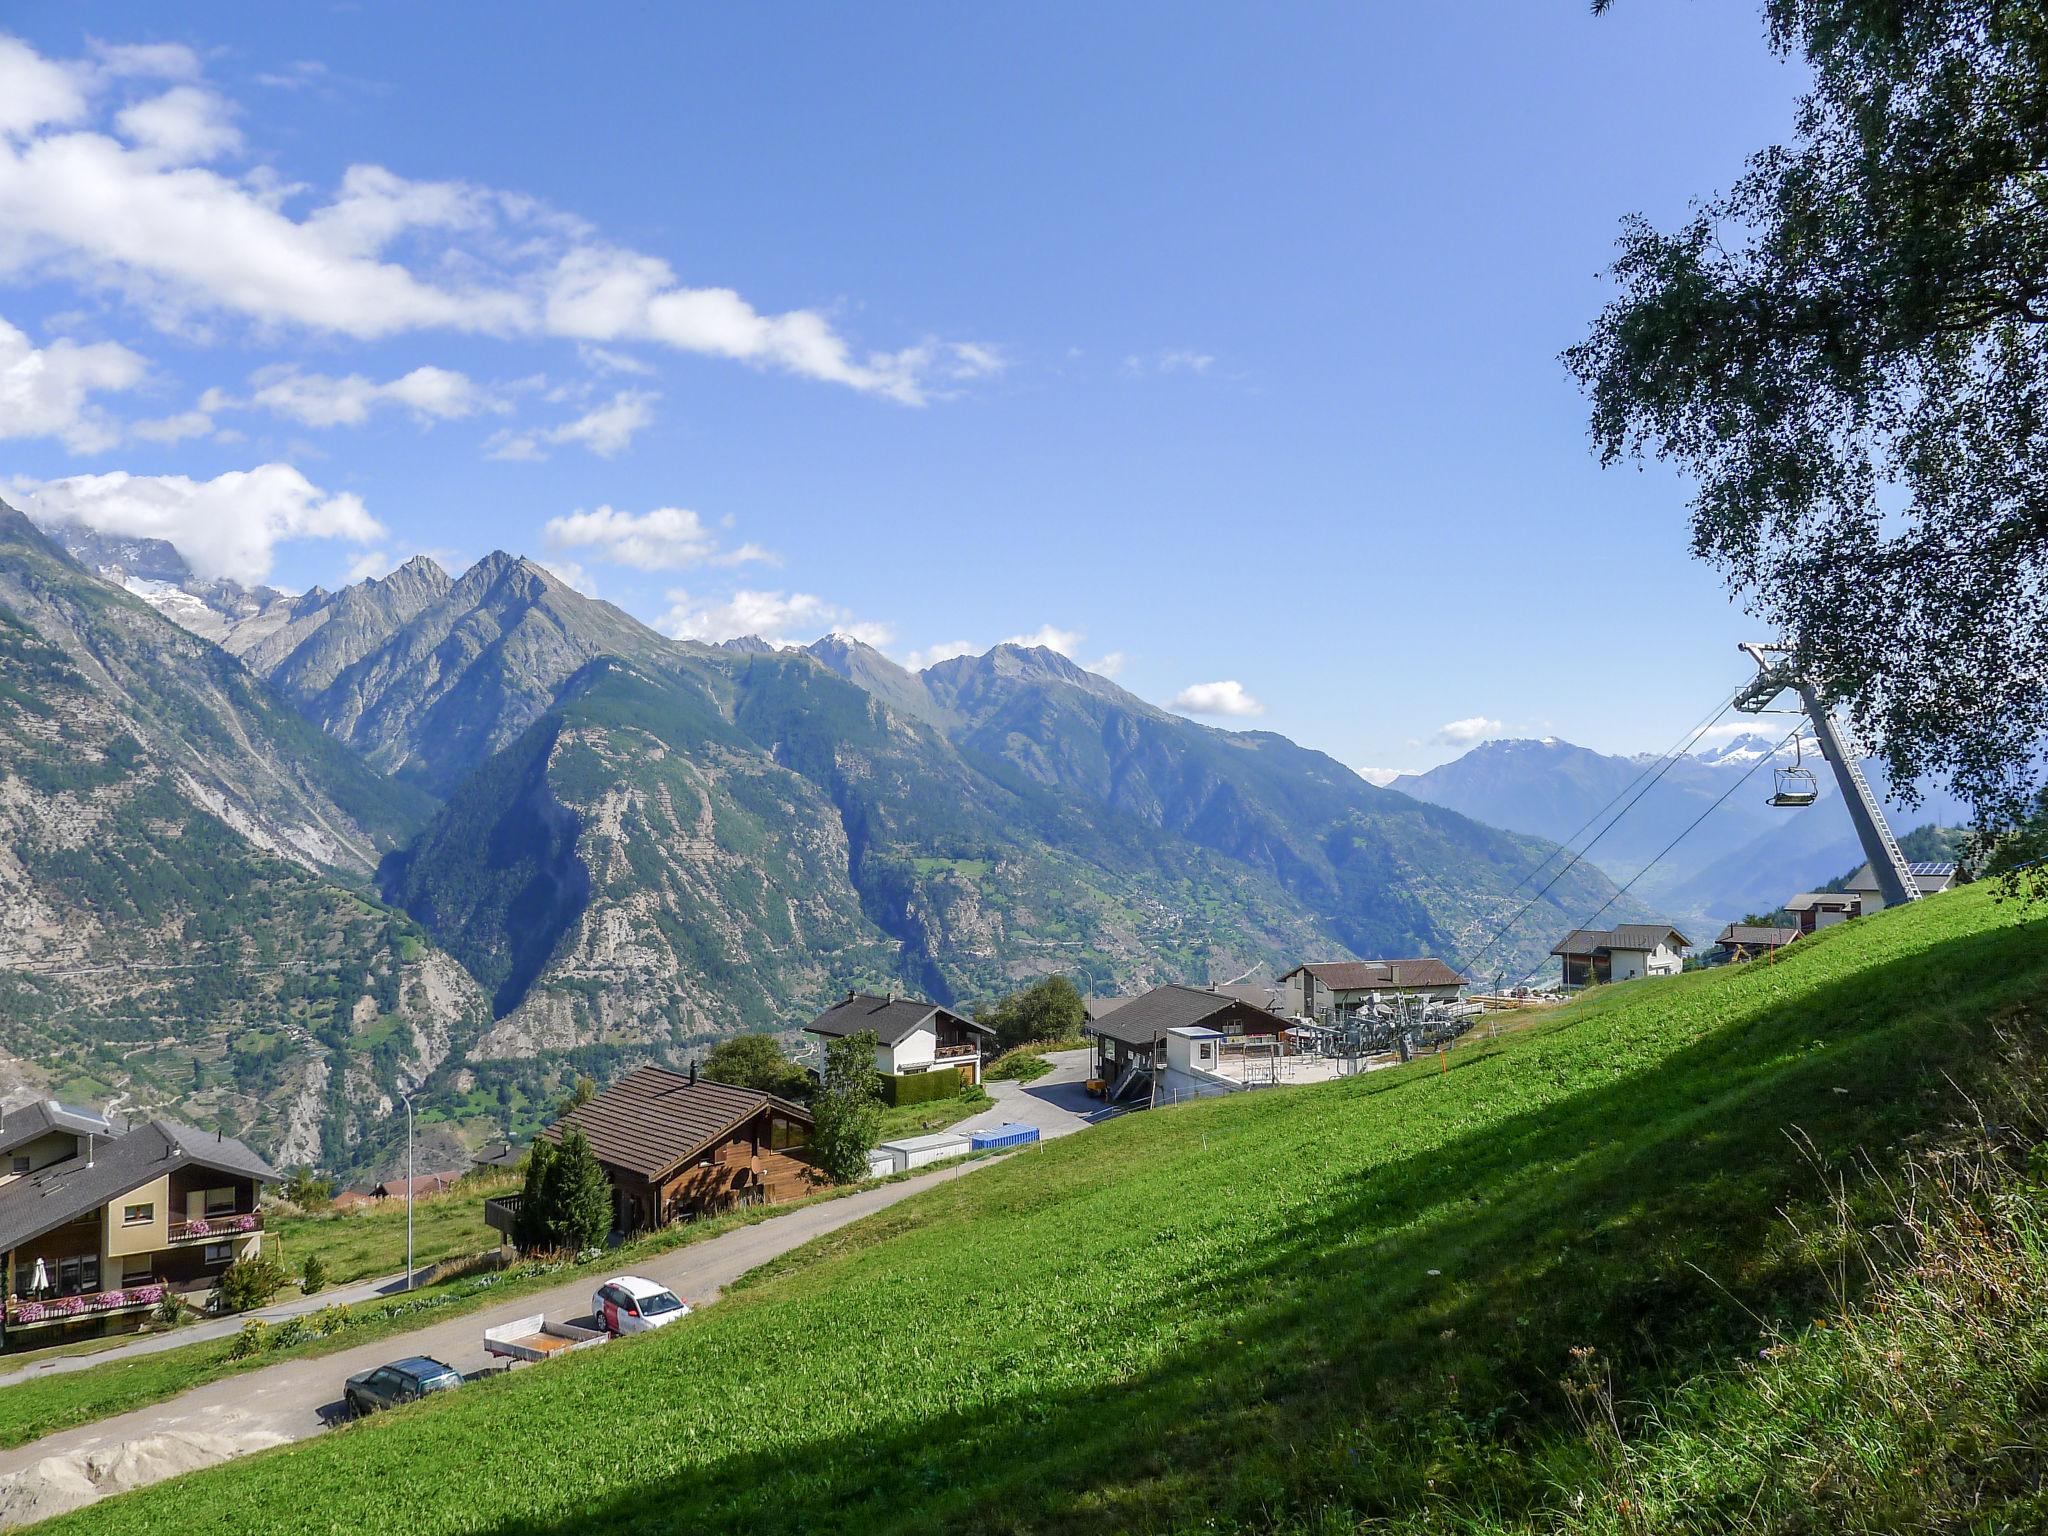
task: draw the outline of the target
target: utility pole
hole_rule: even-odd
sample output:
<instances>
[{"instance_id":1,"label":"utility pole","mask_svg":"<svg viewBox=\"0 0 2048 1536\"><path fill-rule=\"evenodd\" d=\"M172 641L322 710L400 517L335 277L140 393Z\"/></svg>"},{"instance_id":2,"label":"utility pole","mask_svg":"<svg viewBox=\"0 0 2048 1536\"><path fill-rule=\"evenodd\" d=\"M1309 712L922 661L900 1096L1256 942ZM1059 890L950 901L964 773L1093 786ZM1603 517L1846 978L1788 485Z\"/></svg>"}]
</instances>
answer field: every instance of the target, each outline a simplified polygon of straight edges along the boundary
<instances>
[{"instance_id":1,"label":"utility pole","mask_svg":"<svg viewBox=\"0 0 2048 1536\"><path fill-rule=\"evenodd\" d=\"M406 1113L406 1267L405 1290L409 1292L413 1289L414 1261L414 1234L413 1211L414 1186L413 1149L413 1107L412 1096L410 1092L401 1094Z\"/></svg>"},{"instance_id":2,"label":"utility pole","mask_svg":"<svg viewBox=\"0 0 2048 1536\"><path fill-rule=\"evenodd\" d=\"M1903 854L1884 817L1882 807L1861 770L1853 747L1815 681L1798 672L1789 660L1769 661L1766 654L1785 655L1791 648L1782 644L1744 643L1739 647L1757 663L1760 675L1735 699L1735 709L1753 714L1766 712L1773 701L1787 689L1796 692L1825 758L1829 761L1885 906L1898 906L1918 899L1920 893Z\"/></svg>"}]
</instances>

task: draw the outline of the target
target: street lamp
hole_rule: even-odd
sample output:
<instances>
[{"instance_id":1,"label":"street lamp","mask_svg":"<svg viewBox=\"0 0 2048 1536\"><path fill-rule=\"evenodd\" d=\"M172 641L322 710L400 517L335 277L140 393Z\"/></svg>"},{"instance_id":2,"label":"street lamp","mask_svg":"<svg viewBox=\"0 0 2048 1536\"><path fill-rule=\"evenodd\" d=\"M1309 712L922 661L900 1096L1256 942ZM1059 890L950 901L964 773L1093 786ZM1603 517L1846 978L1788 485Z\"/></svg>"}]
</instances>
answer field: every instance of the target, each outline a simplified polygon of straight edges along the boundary
<instances>
[{"instance_id":1,"label":"street lamp","mask_svg":"<svg viewBox=\"0 0 2048 1536\"><path fill-rule=\"evenodd\" d=\"M413 1203L414 1190L413 1179L413 1106L411 1093L402 1093L406 1114L406 1266L405 1289L409 1293L413 1287L414 1263Z\"/></svg>"}]
</instances>

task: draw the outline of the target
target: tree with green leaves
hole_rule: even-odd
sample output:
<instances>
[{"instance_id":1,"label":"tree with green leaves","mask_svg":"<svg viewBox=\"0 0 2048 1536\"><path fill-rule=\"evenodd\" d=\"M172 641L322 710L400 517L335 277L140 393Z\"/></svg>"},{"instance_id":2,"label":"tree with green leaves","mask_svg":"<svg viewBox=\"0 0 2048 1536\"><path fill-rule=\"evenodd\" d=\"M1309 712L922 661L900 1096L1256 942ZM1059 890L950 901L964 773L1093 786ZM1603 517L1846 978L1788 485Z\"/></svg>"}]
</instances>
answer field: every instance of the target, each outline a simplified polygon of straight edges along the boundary
<instances>
[{"instance_id":1,"label":"tree with green leaves","mask_svg":"<svg viewBox=\"0 0 2048 1536\"><path fill-rule=\"evenodd\" d=\"M808 1072L787 1056L780 1043L771 1035L754 1033L732 1036L715 1044L702 1063L702 1075L713 1081L769 1093L800 1102L809 1098L814 1086Z\"/></svg>"},{"instance_id":2,"label":"tree with green leaves","mask_svg":"<svg viewBox=\"0 0 2048 1536\"><path fill-rule=\"evenodd\" d=\"M979 1022L995 1030L998 1050L1006 1050L1028 1043L1069 1040L1078 1036L1087 1019L1085 1003L1075 985L1065 975L1053 975L1010 994L977 1016Z\"/></svg>"},{"instance_id":3,"label":"tree with green leaves","mask_svg":"<svg viewBox=\"0 0 2048 1536\"><path fill-rule=\"evenodd\" d=\"M1760 619L1777 629L1883 760L1896 787L1930 776L1948 780L1988 831L2019 826L2031 805L2048 718L2048 310L2048 8L2009 0L1763 0L1770 47L1805 59L1812 76L1788 143L1757 153L1735 185L1669 232L1629 218L1611 274L1618 293L1566 361L1591 398L1593 436L1604 462L1654 454L1693 478L1692 542Z\"/></svg>"},{"instance_id":4,"label":"tree with green leaves","mask_svg":"<svg viewBox=\"0 0 2048 1536\"><path fill-rule=\"evenodd\" d=\"M293 1169L282 1185L282 1192L285 1198L302 1210L313 1211L324 1209L331 1202L333 1187L331 1182L318 1178L309 1167L302 1165Z\"/></svg>"},{"instance_id":5,"label":"tree with green leaves","mask_svg":"<svg viewBox=\"0 0 2048 1536\"><path fill-rule=\"evenodd\" d=\"M557 1181L554 1171L556 1149L553 1143L537 1137L529 1148L521 1197L513 1222L512 1239L515 1247L522 1253L541 1251L557 1246L551 1241L553 1201Z\"/></svg>"},{"instance_id":6,"label":"tree with green leaves","mask_svg":"<svg viewBox=\"0 0 2048 1536\"><path fill-rule=\"evenodd\" d=\"M611 1185L580 1127L571 1125L557 1144L537 1138L530 1150L522 1196L514 1219L513 1242L523 1252L575 1252L602 1244L612 1227L614 1205Z\"/></svg>"},{"instance_id":7,"label":"tree with green leaves","mask_svg":"<svg viewBox=\"0 0 2048 1536\"><path fill-rule=\"evenodd\" d=\"M838 1183L853 1182L867 1175L866 1154L879 1136L882 1120L882 1081L874 1062L877 1038L873 1031L862 1031L827 1042L822 1080L810 1106L815 1123L810 1148L820 1168Z\"/></svg>"}]
</instances>

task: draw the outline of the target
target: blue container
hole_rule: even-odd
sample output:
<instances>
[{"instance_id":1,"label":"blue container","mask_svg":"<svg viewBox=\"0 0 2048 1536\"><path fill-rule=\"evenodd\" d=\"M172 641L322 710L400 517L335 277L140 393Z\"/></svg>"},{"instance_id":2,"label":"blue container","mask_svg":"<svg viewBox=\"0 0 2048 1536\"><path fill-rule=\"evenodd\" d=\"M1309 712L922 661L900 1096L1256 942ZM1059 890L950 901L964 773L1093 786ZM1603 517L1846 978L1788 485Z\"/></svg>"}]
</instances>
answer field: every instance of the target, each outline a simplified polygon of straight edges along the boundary
<instances>
[{"instance_id":1,"label":"blue container","mask_svg":"<svg viewBox=\"0 0 2048 1536\"><path fill-rule=\"evenodd\" d=\"M1037 1143L1041 1135L1038 1127L1014 1123L1005 1123L970 1135L971 1150L980 1151Z\"/></svg>"}]
</instances>

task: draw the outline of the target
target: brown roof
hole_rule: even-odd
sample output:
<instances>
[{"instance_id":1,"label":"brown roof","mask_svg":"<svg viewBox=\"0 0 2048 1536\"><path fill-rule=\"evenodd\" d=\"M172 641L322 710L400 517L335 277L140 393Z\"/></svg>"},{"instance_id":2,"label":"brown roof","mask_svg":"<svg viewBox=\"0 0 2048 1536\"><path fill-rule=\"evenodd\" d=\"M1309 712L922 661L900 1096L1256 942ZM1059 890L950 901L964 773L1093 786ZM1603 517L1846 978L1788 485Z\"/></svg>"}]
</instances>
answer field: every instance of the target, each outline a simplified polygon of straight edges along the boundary
<instances>
[{"instance_id":1,"label":"brown roof","mask_svg":"<svg viewBox=\"0 0 2048 1536\"><path fill-rule=\"evenodd\" d=\"M585 1104L575 1108L539 1133L541 1138L558 1144L569 1125L581 1129L598 1160L652 1180L693 1156L770 1104L809 1127L811 1115L799 1106L763 1092L687 1076L649 1064L632 1070Z\"/></svg>"},{"instance_id":2,"label":"brown roof","mask_svg":"<svg viewBox=\"0 0 2048 1536\"><path fill-rule=\"evenodd\" d=\"M1307 972L1332 991L1345 991L1457 986L1464 985L1464 978L1446 963L1433 957L1303 964L1294 969Z\"/></svg>"}]
</instances>

